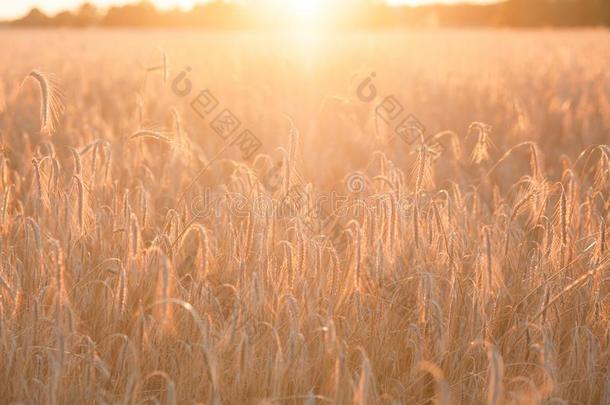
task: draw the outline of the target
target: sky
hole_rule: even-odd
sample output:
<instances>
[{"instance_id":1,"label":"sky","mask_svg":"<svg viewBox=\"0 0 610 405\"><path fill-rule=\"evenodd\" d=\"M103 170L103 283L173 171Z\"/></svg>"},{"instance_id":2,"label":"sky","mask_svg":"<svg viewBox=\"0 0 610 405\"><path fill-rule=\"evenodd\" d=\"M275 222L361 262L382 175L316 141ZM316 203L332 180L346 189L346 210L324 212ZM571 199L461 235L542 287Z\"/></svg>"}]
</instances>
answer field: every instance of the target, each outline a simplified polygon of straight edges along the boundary
<instances>
[{"instance_id":1,"label":"sky","mask_svg":"<svg viewBox=\"0 0 610 405\"><path fill-rule=\"evenodd\" d=\"M23 16L33 7L37 7L47 14L53 15L60 11L67 10L75 10L84 0L0 0L0 20L12 19ZM150 0L160 9L169 9L177 7L186 10L190 9L194 4L204 2L204 0ZM432 3L455 3L464 2L464 0L386 0L388 3L397 5L402 4L418 5ZM134 0L88 0L92 3L101 8L134 2ZM465 0L471 3L488 3L494 0ZM308 0L286 0L289 1L302 1L306 2Z\"/></svg>"}]
</instances>

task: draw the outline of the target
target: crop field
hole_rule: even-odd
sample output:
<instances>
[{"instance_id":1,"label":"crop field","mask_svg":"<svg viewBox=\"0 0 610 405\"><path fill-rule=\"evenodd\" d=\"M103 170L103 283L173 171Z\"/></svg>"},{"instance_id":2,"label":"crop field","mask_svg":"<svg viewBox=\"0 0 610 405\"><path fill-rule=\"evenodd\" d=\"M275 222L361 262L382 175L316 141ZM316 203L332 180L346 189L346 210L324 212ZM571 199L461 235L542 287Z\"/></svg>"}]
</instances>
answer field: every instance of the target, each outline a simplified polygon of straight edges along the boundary
<instances>
[{"instance_id":1,"label":"crop field","mask_svg":"<svg viewBox=\"0 0 610 405\"><path fill-rule=\"evenodd\" d=\"M0 404L431 404L610 404L610 30L438 30L337 33L221 33L212 31L58 30L0 30Z\"/></svg>"}]
</instances>

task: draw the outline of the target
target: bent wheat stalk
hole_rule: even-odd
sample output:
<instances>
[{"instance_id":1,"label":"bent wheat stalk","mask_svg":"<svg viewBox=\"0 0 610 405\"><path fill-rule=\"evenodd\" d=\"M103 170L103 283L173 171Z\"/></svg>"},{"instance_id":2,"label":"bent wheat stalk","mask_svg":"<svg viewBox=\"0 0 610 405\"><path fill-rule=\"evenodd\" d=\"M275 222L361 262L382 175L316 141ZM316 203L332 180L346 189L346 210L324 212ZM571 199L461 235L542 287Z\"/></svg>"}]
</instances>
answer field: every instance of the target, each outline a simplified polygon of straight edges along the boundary
<instances>
[{"instance_id":1,"label":"bent wheat stalk","mask_svg":"<svg viewBox=\"0 0 610 405\"><path fill-rule=\"evenodd\" d=\"M51 74L42 72L37 70L32 70L26 77L22 83L23 84L29 78L33 78L37 83L39 87L41 95L40 122L41 123L40 132L48 136L52 135L57 126L60 116L64 109L62 99L62 94L57 84Z\"/></svg>"}]
</instances>

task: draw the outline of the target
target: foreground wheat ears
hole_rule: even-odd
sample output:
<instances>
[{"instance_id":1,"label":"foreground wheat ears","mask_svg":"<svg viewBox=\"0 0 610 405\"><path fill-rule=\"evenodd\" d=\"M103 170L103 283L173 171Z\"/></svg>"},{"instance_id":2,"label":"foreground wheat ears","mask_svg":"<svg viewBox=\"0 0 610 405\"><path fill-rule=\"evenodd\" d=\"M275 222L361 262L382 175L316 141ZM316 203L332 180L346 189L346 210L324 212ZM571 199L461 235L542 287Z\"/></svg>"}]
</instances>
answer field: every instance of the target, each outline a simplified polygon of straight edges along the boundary
<instances>
[{"instance_id":1,"label":"foreground wheat ears","mask_svg":"<svg viewBox=\"0 0 610 405\"><path fill-rule=\"evenodd\" d=\"M191 181L202 166L222 166L227 161L208 162L184 128L178 110L171 111L172 133L142 129L143 106L129 136L103 137L70 150L44 138L24 138L16 127L4 128L0 225L0 402L45 403L357 403L489 403L609 403L610 313L608 302L610 266L607 241L610 201L610 146L589 146L573 161L545 165L537 142L519 142L491 162L489 127L477 122L470 128L478 138L468 146L467 137L444 131L431 139L446 146L441 158L433 156L434 145L420 145L413 157L411 173L406 173L383 153L375 153L366 176L366 194L381 201L375 209L360 209L352 195L346 217L338 219L349 243L339 249L330 238L311 233L305 224L316 220L303 208L291 218L263 217L251 210L239 215L225 207L217 218L196 218L189 204L175 204L188 185L187 202L205 191L209 178ZM252 174L273 163L271 157L259 156L253 166L231 160L232 176L221 188L229 200L236 192L253 198L269 193ZM41 132L49 135L58 128L59 92L46 75L35 71L28 75L38 83L42 95ZM296 135L284 156L283 186L269 195L278 201L288 190L296 165ZM497 172L510 165L523 175L503 190ZM443 188L434 172L442 166L451 167L459 180ZM311 202L320 191L313 184L303 190Z\"/></svg>"}]
</instances>

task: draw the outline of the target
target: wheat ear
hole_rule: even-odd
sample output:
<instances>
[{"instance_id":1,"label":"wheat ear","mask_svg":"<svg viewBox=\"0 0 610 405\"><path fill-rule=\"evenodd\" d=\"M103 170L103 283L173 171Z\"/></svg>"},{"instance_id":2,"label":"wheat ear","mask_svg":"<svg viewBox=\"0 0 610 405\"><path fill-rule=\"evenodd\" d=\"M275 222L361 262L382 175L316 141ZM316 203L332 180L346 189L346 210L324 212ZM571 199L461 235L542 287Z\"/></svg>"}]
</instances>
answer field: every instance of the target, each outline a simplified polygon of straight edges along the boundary
<instances>
[{"instance_id":1,"label":"wheat ear","mask_svg":"<svg viewBox=\"0 0 610 405\"><path fill-rule=\"evenodd\" d=\"M31 77L36 81L39 87L41 95L40 119L41 125L40 132L50 136L56 128L60 116L63 111L62 94L57 84L51 75L37 70L32 70L26 77L24 81Z\"/></svg>"}]
</instances>

